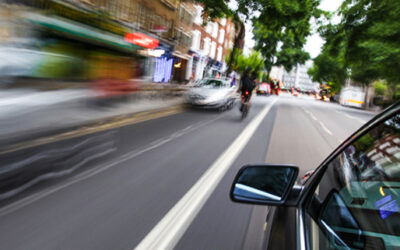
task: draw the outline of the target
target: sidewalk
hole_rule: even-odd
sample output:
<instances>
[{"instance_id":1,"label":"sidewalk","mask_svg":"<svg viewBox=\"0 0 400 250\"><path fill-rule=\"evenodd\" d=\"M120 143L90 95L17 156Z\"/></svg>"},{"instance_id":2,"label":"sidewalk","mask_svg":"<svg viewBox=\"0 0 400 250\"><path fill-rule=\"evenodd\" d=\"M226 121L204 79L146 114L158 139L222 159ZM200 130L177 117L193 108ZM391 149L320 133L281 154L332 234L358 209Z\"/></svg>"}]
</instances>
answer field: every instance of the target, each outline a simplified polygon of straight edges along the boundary
<instances>
[{"instance_id":1,"label":"sidewalk","mask_svg":"<svg viewBox=\"0 0 400 250\"><path fill-rule=\"evenodd\" d=\"M182 95L183 91L164 91L154 90L137 92L125 97L125 100L117 100L105 99L100 103L93 90L89 89L65 89L46 91L37 91L30 89L21 89L17 90L0 90L0 136L1 140L0 147L30 139L32 139L42 136L55 134L60 131L114 118L123 115L166 108L178 105L183 105L184 99Z\"/></svg>"}]
</instances>

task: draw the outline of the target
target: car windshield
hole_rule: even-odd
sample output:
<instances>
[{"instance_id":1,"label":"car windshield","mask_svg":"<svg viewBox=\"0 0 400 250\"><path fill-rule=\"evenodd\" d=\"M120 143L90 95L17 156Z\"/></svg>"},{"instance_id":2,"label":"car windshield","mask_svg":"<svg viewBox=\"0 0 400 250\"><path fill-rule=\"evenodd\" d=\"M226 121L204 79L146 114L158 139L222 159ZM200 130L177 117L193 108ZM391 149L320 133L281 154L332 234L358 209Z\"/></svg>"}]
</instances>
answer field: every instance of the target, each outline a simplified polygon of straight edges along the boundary
<instances>
[{"instance_id":1,"label":"car windshield","mask_svg":"<svg viewBox=\"0 0 400 250\"><path fill-rule=\"evenodd\" d=\"M196 86L200 87L211 88L217 88L226 87L226 85L223 81L219 80L208 79L204 79L204 80L199 81Z\"/></svg>"},{"instance_id":2,"label":"car windshield","mask_svg":"<svg viewBox=\"0 0 400 250\"><path fill-rule=\"evenodd\" d=\"M264 226L265 218L275 218L273 209L233 204L229 199L230 182L240 167L249 164L291 164L299 167L297 186L306 185L317 177L304 174L314 169L357 130L400 99L400 0L0 0L0 249L147 249L258 249L269 239L295 239L294 235L266 236L274 230L269 222ZM400 155L400 142L387 148L394 155L384 163L379 151L373 156L383 161L358 173L346 168L346 178L357 176L360 183L349 188L355 190L398 172L395 161ZM281 178L275 178L270 187L261 189L244 184L238 186L241 196L268 197L281 204L291 197L287 191L281 200L277 188ZM342 158L348 162L369 163L368 151L356 159L350 153ZM341 204L338 197L355 195L359 191L346 194L342 186L331 199L332 205ZM384 193L400 190L396 184L380 184ZM300 247L279 247L275 249L296 249ZM364 218L381 218L375 210L374 216ZM381 192L379 188L371 187L372 192ZM392 198L397 200L397 192L392 192ZM395 224L390 230L400 230ZM389 220L398 215L388 215ZM294 216L281 216L290 219Z\"/></svg>"}]
</instances>

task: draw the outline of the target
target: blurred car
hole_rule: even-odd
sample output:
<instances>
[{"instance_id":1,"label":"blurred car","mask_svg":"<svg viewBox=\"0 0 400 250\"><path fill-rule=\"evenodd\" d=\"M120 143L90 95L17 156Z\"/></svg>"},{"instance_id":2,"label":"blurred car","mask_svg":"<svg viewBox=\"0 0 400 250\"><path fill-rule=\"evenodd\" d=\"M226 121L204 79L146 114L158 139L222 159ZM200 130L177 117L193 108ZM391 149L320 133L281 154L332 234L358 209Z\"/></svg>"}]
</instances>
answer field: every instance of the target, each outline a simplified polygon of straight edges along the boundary
<instances>
[{"instance_id":1,"label":"blurred car","mask_svg":"<svg viewBox=\"0 0 400 250\"><path fill-rule=\"evenodd\" d=\"M248 165L240 169L232 185L230 194L231 200L235 202L270 206L266 217L259 217L268 226L265 230L265 236L264 249L400 249L400 154L398 148L400 141L400 103L392 106L377 116L352 135L329 156L317 169L309 171L301 178L297 178L299 167L291 165Z\"/></svg>"},{"instance_id":2,"label":"blurred car","mask_svg":"<svg viewBox=\"0 0 400 250\"><path fill-rule=\"evenodd\" d=\"M198 81L194 84L192 89L187 92L186 96L186 100L188 104L194 107L197 107L209 109L216 109L221 111L232 108L235 102L238 97L235 86L231 86L230 82L225 80L219 79L210 78L206 78Z\"/></svg>"},{"instance_id":3,"label":"blurred car","mask_svg":"<svg viewBox=\"0 0 400 250\"><path fill-rule=\"evenodd\" d=\"M267 83L260 83L257 89L257 95L269 95L270 93L270 85Z\"/></svg>"}]
</instances>

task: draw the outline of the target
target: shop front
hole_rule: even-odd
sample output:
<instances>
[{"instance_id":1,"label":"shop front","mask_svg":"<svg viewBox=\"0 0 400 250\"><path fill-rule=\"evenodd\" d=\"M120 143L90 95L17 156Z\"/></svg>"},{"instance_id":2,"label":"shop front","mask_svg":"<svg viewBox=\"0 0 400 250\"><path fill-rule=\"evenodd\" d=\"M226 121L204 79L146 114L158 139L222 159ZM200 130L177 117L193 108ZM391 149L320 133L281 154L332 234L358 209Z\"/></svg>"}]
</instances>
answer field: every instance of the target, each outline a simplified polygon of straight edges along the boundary
<instances>
[{"instance_id":1,"label":"shop front","mask_svg":"<svg viewBox=\"0 0 400 250\"><path fill-rule=\"evenodd\" d=\"M173 55L172 57L173 46L163 42L160 42L159 46L155 49L163 53L155 57L151 57L147 58L147 65L149 70L146 76L151 76L151 80L154 82L165 83L171 81L173 68Z\"/></svg>"},{"instance_id":2,"label":"shop front","mask_svg":"<svg viewBox=\"0 0 400 250\"><path fill-rule=\"evenodd\" d=\"M191 58L191 56L182 54L183 53L175 52L173 54L173 66L172 81L176 83L185 83L190 79L187 77L187 73L188 63Z\"/></svg>"}]
</instances>

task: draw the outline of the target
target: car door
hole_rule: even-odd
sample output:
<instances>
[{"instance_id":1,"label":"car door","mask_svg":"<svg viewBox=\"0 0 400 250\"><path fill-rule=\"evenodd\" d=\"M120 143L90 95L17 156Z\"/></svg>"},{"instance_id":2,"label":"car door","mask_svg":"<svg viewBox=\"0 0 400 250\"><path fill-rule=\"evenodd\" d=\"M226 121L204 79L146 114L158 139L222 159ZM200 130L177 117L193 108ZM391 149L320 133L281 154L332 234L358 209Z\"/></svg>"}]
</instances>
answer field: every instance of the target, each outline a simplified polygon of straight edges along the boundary
<instances>
[{"instance_id":1,"label":"car door","mask_svg":"<svg viewBox=\"0 0 400 250\"><path fill-rule=\"evenodd\" d=\"M400 249L400 115L397 108L392 108L385 116L381 116L351 137L349 141L336 151L316 172L312 178L307 181L299 208L302 220L298 236L302 238L302 247L309 249Z\"/></svg>"}]
</instances>

